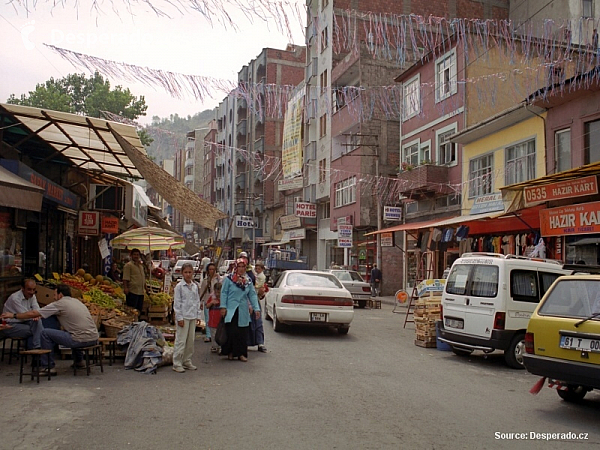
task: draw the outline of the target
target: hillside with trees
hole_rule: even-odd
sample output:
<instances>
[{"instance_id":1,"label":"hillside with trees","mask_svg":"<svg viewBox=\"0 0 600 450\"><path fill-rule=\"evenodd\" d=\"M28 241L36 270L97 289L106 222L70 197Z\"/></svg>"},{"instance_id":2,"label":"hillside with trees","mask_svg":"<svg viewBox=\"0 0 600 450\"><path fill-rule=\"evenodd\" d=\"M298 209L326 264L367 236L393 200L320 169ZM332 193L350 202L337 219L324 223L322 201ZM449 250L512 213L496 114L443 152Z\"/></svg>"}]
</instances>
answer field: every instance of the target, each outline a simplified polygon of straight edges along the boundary
<instances>
[{"instance_id":1,"label":"hillside with trees","mask_svg":"<svg viewBox=\"0 0 600 450\"><path fill-rule=\"evenodd\" d=\"M206 110L191 116L181 117L177 114L173 114L168 118L160 118L157 116L153 116L151 124L145 127L145 131L153 140L151 144L145 148L149 156L159 165L165 159L174 158L175 152L177 148L183 148L185 145L187 133L195 129L207 128L214 117L214 110Z\"/></svg>"}]
</instances>

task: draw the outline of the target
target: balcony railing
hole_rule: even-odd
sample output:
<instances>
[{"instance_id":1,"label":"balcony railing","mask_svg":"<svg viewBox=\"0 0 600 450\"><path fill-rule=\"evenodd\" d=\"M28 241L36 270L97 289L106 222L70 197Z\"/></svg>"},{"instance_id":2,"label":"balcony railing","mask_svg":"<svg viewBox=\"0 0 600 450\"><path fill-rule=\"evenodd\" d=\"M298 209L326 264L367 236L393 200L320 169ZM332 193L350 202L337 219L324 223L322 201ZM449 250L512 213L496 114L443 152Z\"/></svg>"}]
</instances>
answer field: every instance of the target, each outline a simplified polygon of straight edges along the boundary
<instances>
[{"instance_id":1,"label":"balcony railing","mask_svg":"<svg viewBox=\"0 0 600 450\"><path fill-rule=\"evenodd\" d=\"M264 136L263 136L258 139L254 141L254 152L261 153L259 154L264 154L265 148Z\"/></svg>"},{"instance_id":2,"label":"balcony railing","mask_svg":"<svg viewBox=\"0 0 600 450\"><path fill-rule=\"evenodd\" d=\"M242 174L238 174L235 178L235 184L237 189L245 189L246 185L246 173L240 173Z\"/></svg>"},{"instance_id":3,"label":"balcony railing","mask_svg":"<svg viewBox=\"0 0 600 450\"><path fill-rule=\"evenodd\" d=\"M400 190L403 195L420 196L436 194L447 194L452 193L448 183L449 179L449 167L444 165L424 164L413 168L409 170L404 170L397 175L400 181Z\"/></svg>"}]
</instances>

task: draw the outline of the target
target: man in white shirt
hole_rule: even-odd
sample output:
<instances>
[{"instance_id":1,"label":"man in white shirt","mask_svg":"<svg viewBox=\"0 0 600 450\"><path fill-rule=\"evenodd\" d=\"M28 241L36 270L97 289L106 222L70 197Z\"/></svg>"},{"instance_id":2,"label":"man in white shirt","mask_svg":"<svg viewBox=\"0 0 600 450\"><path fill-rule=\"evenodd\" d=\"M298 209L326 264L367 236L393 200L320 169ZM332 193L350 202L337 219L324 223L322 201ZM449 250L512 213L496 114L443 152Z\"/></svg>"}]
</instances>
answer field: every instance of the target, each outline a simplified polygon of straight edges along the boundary
<instances>
[{"instance_id":1,"label":"man in white shirt","mask_svg":"<svg viewBox=\"0 0 600 450\"><path fill-rule=\"evenodd\" d=\"M28 278L23 280L21 289L13 293L6 301L3 308L3 313L11 314L11 317L7 319L8 324L12 327L4 330L4 336L12 338L27 338L27 349L41 348L41 332L44 330L40 317L29 319L16 319L16 314L23 313L34 310L36 311L40 309L35 295L37 286L35 280Z\"/></svg>"}]
</instances>

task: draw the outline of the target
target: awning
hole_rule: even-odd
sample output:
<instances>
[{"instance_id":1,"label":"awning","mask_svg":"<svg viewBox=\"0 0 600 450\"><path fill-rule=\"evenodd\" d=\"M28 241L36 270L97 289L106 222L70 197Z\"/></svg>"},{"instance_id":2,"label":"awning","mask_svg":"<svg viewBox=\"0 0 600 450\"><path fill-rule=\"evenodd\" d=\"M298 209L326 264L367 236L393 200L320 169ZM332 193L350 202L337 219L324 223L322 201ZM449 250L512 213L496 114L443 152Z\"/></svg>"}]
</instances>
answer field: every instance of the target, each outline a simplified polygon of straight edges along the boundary
<instances>
[{"instance_id":1,"label":"awning","mask_svg":"<svg viewBox=\"0 0 600 450\"><path fill-rule=\"evenodd\" d=\"M552 174L523 182L501 187L500 190L503 196L503 200L505 204L507 213L519 210L525 208L525 200L523 194L523 189L527 187L544 185L552 183L570 180L592 175L600 175L600 162L596 162L554 174Z\"/></svg>"},{"instance_id":2,"label":"awning","mask_svg":"<svg viewBox=\"0 0 600 450\"><path fill-rule=\"evenodd\" d=\"M364 236L368 236L375 235L383 233L395 232L399 231L416 230L426 228L428 228L434 225L440 221L440 219L435 219L433 220L418 222L407 223L399 225L376 231L364 234Z\"/></svg>"},{"instance_id":3,"label":"awning","mask_svg":"<svg viewBox=\"0 0 600 450\"><path fill-rule=\"evenodd\" d=\"M8 207L39 212L41 210L44 191L44 189L35 185L0 166L0 206Z\"/></svg>"},{"instance_id":4,"label":"awning","mask_svg":"<svg viewBox=\"0 0 600 450\"><path fill-rule=\"evenodd\" d=\"M189 219L207 229L214 229L217 221L227 217L227 215L204 200L191 190L177 180L147 157L147 155L131 144L115 131L114 136L124 150L128 157L139 171L143 177L165 200Z\"/></svg>"},{"instance_id":5,"label":"awning","mask_svg":"<svg viewBox=\"0 0 600 450\"><path fill-rule=\"evenodd\" d=\"M289 244L290 241L288 240L284 240L286 241L277 241L266 243L260 244L263 246L277 246Z\"/></svg>"},{"instance_id":6,"label":"awning","mask_svg":"<svg viewBox=\"0 0 600 450\"><path fill-rule=\"evenodd\" d=\"M497 212L481 214L473 215L464 215L448 219L442 220L432 225L436 227L440 227L452 225L462 224L474 221L496 218L501 216L505 214L503 210L502 212Z\"/></svg>"},{"instance_id":7,"label":"awning","mask_svg":"<svg viewBox=\"0 0 600 450\"><path fill-rule=\"evenodd\" d=\"M50 110L11 104L0 104L0 114L5 113L3 124L15 124L4 130L3 140L20 151L35 152L39 164L56 159L67 160L80 169L89 172L102 172L130 178L142 178L140 173L124 151L121 144L116 139L117 135L140 153L146 154L135 127L105 120ZM39 142L44 142L48 146L39 146Z\"/></svg>"}]
</instances>

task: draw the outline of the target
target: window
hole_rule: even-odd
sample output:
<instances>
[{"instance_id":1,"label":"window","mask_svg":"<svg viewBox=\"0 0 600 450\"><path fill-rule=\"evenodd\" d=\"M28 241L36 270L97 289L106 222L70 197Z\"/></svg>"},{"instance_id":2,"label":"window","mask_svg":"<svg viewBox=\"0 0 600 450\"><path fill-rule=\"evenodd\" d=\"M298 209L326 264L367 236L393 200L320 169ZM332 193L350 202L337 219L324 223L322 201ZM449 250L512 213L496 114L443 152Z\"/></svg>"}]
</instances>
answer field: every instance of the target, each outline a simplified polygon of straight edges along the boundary
<instances>
[{"instance_id":1,"label":"window","mask_svg":"<svg viewBox=\"0 0 600 450\"><path fill-rule=\"evenodd\" d=\"M419 152L419 161L421 164L426 163L432 163L430 147L429 143L428 143L421 146Z\"/></svg>"},{"instance_id":2,"label":"window","mask_svg":"<svg viewBox=\"0 0 600 450\"><path fill-rule=\"evenodd\" d=\"M328 83L328 76L327 69L325 69L321 74L320 78L321 90L322 93L325 93L327 89Z\"/></svg>"},{"instance_id":3,"label":"window","mask_svg":"<svg viewBox=\"0 0 600 450\"><path fill-rule=\"evenodd\" d=\"M593 16L593 12L592 10L593 4L592 0L582 0L582 17L585 18L592 18Z\"/></svg>"},{"instance_id":4,"label":"window","mask_svg":"<svg viewBox=\"0 0 600 450\"><path fill-rule=\"evenodd\" d=\"M326 168L327 170L326 163L326 159L321 159L319 162L319 183L324 183L326 180Z\"/></svg>"},{"instance_id":5,"label":"window","mask_svg":"<svg viewBox=\"0 0 600 450\"><path fill-rule=\"evenodd\" d=\"M571 133L570 128L566 130L562 130L555 133L555 172L561 172L572 168L571 159Z\"/></svg>"},{"instance_id":6,"label":"window","mask_svg":"<svg viewBox=\"0 0 600 450\"><path fill-rule=\"evenodd\" d=\"M326 203L319 204L317 207L318 218L321 219L326 219L330 218L330 202L324 202Z\"/></svg>"},{"instance_id":7,"label":"window","mask_svg":"<svg viewBox=\"0 0 600 450\"><path fill-rule=\"evenodd\" d=\"M540 299L538 292L537 279L537 272L533 271L515 270L510 273L511 293L511 297L516 301L521 301L534 303L538 303Z\"/></svg>"},{"instance_id":8,"label":"window","mask_svg":"<svg viewBox=\"0 0 600 450\"><path fill-rule=\"evenodd\" d=\"M596 121L590 122L585 123L584 128L585 140L584 138L585 152L585 164L600 161L600 120Z\"/></svg>"},{"instance_id":9,"label":"window","mask_svg":"<svg viewBox=\"0 0 600 450\"><path fill-rule=\"evenodd\" d=\"M535 164L536 160L535 156L535 139L527 141L505 149L505 167L506 169L505 184L508 185L525 181L530 180L535 178Z\"/></svg>"},{"instance_id":10,"label":"window","mask_svg":"<svg viewBox=\"0 0 600 450\"><path fill-rule=\"evenodd\" d=\"M353 203L356 201L356 175L349 178L340 182L336 183L335 194L335 207L339 207Z\"/></svg>"},{"instance_id":11,"label":"window","mask_svg":"<svg viewBox=\"0 0 600 450\"><path fill-rule=\"evenodd\" d=\"M360 136L356 134L349 134L351 135L347 136L347 140L345 148L342 153L350 152L355 150L360 147Z\"/></svg>"},{"instance_id":12,"label":"window","mask_svg":"<svg viewBox=\"0 0 600 450\"><path fill-rule=\"evenodd\" d=\"M453 165L457 163L457 158L456 145L449 140L451 135L455 134L456 130L451 130L438 134L438 143L439 165Z\"/></svg>"},{"instance_id":13,"label":"window","mask_svg":"<svg viewBox=\"0 0 600 450\"><path fill-rule=\"evenodd\" d=\"M418 76L404 83L403 88L403 120L407 120L412 117L420 113L420 80L419 76Z\"/></svg>"},{"instance_id":14,"label":"window","mask_svg":"<svg viewBox=\"0 0 600 450\"><path fill-rule=\"evenodd\" d=\"M455 50L452 50L436 61L436 101L438 102L447 98L457 92L457 84L456 80L457 76L456 61L456 55Z\"/></svg>"},{"instance_id":15,"label":"window","mask_svg":"<svg viewBox=\"0 0 600 450\"><path fill-rule=\"evenodd\" d=\"M325 28L321 31L320 50L322 52L327 48L329 44L328 28L326 25Z\"/></svg>"},{"instance_id":16,"label":"window","mask_svg":"<svg viewBox=\"0 0 600 450\"><path fill-rule=\"evenodd\" d=\"M471 198L492 193L493 177L492 178L493 166L493 154L483 156L473 159L469 163L469 198Z\"/></svg>"},{"instance_id":17,"label":"window","mask_svg":"<svg viewBox=\"0 0 600 450\"><path fill-rule=\"evenodd\" d=\"M321 138L325 136L327 131L327 116L328 115L324 114L320 117L320 136Z\"/></svg>"},{"instance_id":18,"label":"window","mask_svg":"<svg viewBox=\"0 0 600 450\"><path fill-rule=\"evenodd\" d=\"M419 164L419 144L420 143L416 142L403 148L402 162L414 167Z\"/></svg>"},{"instance_id":19,"label":"window","mask_svg":"<svg viewBox=\"0 0 600 450\"><path fill-rule=\"evenodd\" d=\"M470 295L478 297L486 297L491 298L496 297L498 290L499 267L495 266L474 265L472 278L471 291Z\"/></svg>"}]
</instances>

